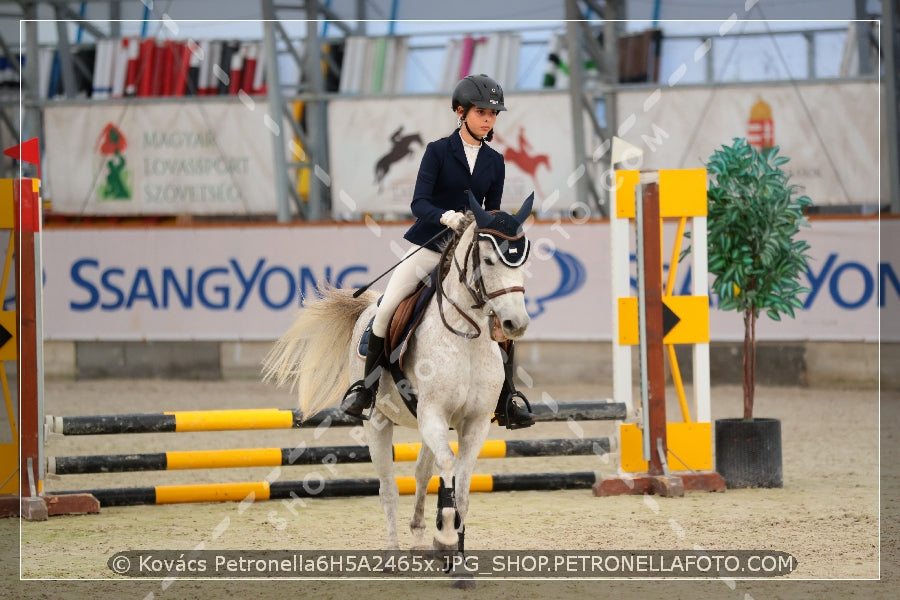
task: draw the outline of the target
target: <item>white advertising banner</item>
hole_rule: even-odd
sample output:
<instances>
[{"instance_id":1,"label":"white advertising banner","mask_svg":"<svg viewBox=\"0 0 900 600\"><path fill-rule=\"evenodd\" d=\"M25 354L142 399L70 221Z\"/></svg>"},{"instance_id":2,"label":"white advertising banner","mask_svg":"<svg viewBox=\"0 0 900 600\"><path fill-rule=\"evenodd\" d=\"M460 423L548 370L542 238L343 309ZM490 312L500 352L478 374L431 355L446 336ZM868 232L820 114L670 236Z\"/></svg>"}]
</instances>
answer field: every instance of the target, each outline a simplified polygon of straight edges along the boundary
<instances>
[{"instance_id":1,"label":"white advertising banner","mask_svg":"<svg viewBox=\"0 0 900 600\"><path fill-rule=\"evenodd\" d=\"M407 225L355 225L126 229L46 229L43 236L43 257L45 272L44 333L47 340L272 340L283 334L306 299L315 298L317 282L328 281L339 287L355 288L366 284L398 260L408 245L400 238ZM761 316L757 333L761 340L878 340L878 311L900 311L900 262L878 254L879 221L872 219L840 220L820 219L801 232L811 245L811 260L804 284L811 289L796 317L777 323ZM611 340L610 243L608 222L581 223L535 223L527 232L533 244L525 297L532 320L526 340ZM731 341L743 339L741 314L711 309L711 341ZM690 288L689 260L678 264L675 294L686 294ZM900 219L883 221L881 235L900 237ZM674 225L666 228L666 240L672 240ZM384 290L385 277L372 288Z\"/></svg>"},{"instance_id":2,"label":"white advertising banner","mask_svg":"<svg viewBox=\"0 0 900 600\"><path fill-rule=\"evenodd\" d=\"M879 85L874 82L717 87L645 89L618 93L619 136L644 150L642 169L683 168L701 168L715 150L737 137L746 137L754 147L780 146L780 154L791 159L783 168L793 176L791 180L817 205L879 205L879 191L887 204L887 177L879 190L879 152L886 153L879 145Z\"/></svg>"},{"instance_id":3,"label":"white advertising banner","mask_svg":"<svg viewBox=\"0 0 900 600\"><path fill-rule=\"evenodd\" d=\"M54 213L73 215L175 215L179 214L216 215L273 214L277 213L272 155L272 128L279 129L258 107L233 100L223 102L143 103L61 106L50 105L44 110L46 159L43 196L52 201ZM282 124L279 133L289 131Z\"/></svg>"},{"instance_id":4,"label":"white advertising banner","mask_svg":"<svg viewBox=\"0 0 900 600\"><path fill-rule=\"evenodd\" d=\"M425 98L399 99L337 99L329 103L328 118L333 217L339 218L367 213L408 215L419 166L427 143L452 134L456 127L456 117L450 107L450 98ZM531 192L535 191L535 206L541 207L546 198L552 198L553 210L563 210L576 200L566 181L575 170L570 101L566 93L506 94L505 105L508 110L501 113L496 122L494 140L489 144L505 157L506 177L502 205L505 210L516 210Z\"/></svg>"}]
</instances>

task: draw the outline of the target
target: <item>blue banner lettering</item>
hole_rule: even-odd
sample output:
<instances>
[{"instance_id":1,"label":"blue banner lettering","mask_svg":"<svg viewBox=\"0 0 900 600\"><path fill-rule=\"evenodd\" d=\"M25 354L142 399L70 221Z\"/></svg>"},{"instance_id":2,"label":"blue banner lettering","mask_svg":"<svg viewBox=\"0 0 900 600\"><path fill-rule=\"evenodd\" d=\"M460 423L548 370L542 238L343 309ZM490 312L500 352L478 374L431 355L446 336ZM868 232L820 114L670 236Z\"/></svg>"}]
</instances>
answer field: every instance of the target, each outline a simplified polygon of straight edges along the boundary
<instances>
[{"instance_id":1,"label":"blue banner lettering","mask_svg":"<svg viewBox=\"0 0 900 600\"><path fill-rule=\"evenodd\" d=\"M257 259L249 269L234 258L229 259L227 266L212 266L200 271L193 267L185 267L181 272L172 267L161 267L158 273L146 267L137 267L130 273L118 266L103 267L96 258L84 257L73 262L70 271L71 282L87 296L69 300L69 308L74 311L90 311L98 308L105 311L126 310L144 302L155 309L166 309L171 307L194 308L195 300L200 307L211 310L243 310L251 298L256 297L268 309L281 310L293 305L301 308L305 297L320 297L318 286L321 281L337 287L358 287L349 284L351 279L369 272L364 265L350 265L338 271L327 265L321 274L308 266L300 266L295 272L283 265L269 265L264 258Z\"/></svg>"}]
</instances>

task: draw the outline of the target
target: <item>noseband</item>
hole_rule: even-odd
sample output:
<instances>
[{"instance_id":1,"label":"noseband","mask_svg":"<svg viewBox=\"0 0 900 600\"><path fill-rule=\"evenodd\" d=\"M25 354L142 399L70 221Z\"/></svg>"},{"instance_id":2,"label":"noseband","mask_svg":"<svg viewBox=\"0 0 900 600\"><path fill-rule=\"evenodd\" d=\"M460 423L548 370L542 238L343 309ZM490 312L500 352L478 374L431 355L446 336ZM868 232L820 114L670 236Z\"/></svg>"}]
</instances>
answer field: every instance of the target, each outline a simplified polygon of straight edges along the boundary
<instances>
[{"instance_id":1,"label":"noseband","mask_svg":"<svg viewBox=\"0 0 900 600\"><path fill-rule=\"evenodd\" d=\"M471 241L466 251L462 268L457 261L455 252L458 240L450 244L444 249L440 262L441 267L438 274L439 280L437 284L437 302L441 318L444 325L448 330L461 337L472 339L479 337L481 333L481 327L467 314L443 291L443 280L449 273L450 260L448 260L448 253L459 274L459 281L470 294L474 302L470 308L475 309L482 309L488 301L508 293L525 292L524 286L515 286L487 292L481 272L481 261L479 241L479 234L491 236L496 245L495 236L509 241L521 238L521 235L514 238L492 229L483 229L476 227ZM453 307L473 328L475 332L464 332L453 327L446 321L442 302L445 298ZM470 257L474 273L471 284L468 279L468 269L470 262ZM526 261L527 255L519 264L515 265L515 269Z\"/></svg>"}]
</instances>

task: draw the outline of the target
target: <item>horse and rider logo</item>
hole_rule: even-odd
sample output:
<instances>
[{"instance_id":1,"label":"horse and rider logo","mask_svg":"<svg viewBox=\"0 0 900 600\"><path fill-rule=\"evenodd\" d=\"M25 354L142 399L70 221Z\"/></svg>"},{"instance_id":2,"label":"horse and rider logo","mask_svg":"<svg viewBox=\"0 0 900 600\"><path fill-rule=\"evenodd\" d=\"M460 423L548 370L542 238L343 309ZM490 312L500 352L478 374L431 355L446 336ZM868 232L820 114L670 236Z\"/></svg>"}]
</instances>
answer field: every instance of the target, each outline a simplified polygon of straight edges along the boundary
<instances>
[{"instance_id":1,"label":"horse and rider logo","mask_svg":"<svg viewBox=\"0 0 900 600\"><path fill-rule=\"evenodd\" d=\"M423 147L422 136L418 133L403 134L403 124L391 134L390 140L392 144L391 149L377 160L375 167L375 181L381 190L382 183L388 172L394 164L405 158L413 153L412 144L417 143Z\"/></svg>"},{"instance_id":2,"label":"horse and rider logo","mask_svg":"<svg viewBox=\"0 0 900 600\"><path fill-rule=\"evenodd\" d=\"M526 136L524 128L520 127L518 132L517 147L514 147L509 143L503 140L499 135L495 134L496 139L506 147L503 153L504 161L509 164L513 164L517 167L531 179L535 191L539 197L545 196L540 186L537 175L538 168L542 165L548 170L551 168L548 154L531 154L532 148Z\"/></svg>"},{"instance_id":3,"label":"horse and rider logo","mask_svg":"<svg viewBox=\"0 0 900 600\"><path fill-rule=\"evenodd\" d=\"M101 200L128 200L132 199L131 178L131 172L126 167L126 161L124 153L127 147L127 140L118 127L109 122L104 128L97 140L94 151L101 156L102 162L101 171L105 173L104 181L98 188L98 195Z\"/></svg>"}]
</instances>

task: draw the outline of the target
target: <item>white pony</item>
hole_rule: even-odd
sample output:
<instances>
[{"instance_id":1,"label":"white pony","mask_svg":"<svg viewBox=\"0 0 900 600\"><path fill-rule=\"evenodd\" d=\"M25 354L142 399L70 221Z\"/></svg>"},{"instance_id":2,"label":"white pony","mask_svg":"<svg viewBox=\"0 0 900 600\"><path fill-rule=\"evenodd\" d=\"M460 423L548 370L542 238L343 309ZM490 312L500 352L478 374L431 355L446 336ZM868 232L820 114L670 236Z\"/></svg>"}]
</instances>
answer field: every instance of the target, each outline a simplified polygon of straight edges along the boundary
<instances>
[{"instance_id":1,"label":"white pony","mask_svg":"<svg viewBox=\"0 0 900 600\"><path fill-rule=\"evenodd\" d=\"M487 212L470 197L471 212L444 252L438 272L438 286L405 350L402 367L408 381L399 386L413 391L418 399L415 416L404 401L387 368L383 372L374 409L365 426L371 456L380 481L380 497L387 523L387 550L399 550L397 515L399 492L394 475L392 435L394 425L419 429L423 442L415 468L416 488L414 515L410 522L414 549L427 549L424 510L427 487L436 467L440 480L437 526L432 548L442 551L463 550L463 535L469 503L469 487L474 464L485 441L504 378L503 359L498 342L522 338L529 321L524 299L525 265L530 247L521 227L531 210L533 193L515 215ZM369 291L355 298L350 290L324 288L324 297L304 308L288 332L280 338L264 360L264 379L296 388L305 418L337 403L350 382L363 378L364 363L357 350L358 342L374 314L378 294ZM458 456L450 449L449 430L455 430L458 442Z\"/></svg>"}]
</instances>

